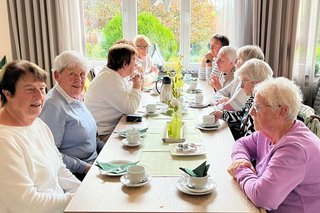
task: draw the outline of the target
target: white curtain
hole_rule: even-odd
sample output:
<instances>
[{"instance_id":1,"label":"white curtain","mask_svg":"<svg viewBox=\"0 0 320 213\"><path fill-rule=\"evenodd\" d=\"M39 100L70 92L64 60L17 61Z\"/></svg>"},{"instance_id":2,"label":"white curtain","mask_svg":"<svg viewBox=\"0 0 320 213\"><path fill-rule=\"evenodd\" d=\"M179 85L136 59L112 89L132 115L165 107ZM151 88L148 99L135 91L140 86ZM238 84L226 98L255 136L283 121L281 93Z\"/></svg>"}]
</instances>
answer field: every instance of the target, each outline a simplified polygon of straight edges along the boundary
<instances>
[{"instance_id":1,"label":"white curtain","mask_svg":"<svg viewBox=\"0 0 320 213\"><path fill-rule=\"evenodd\" d=\"M211 1L215 6L217 14L217 27L216 25L217 32L214 33L217 33L222 34L228 37L230 41L230 45L237 47L239 44L236 43L237 33L234 29L235 29L236 23L236 19L234 11L236 10L234 0L211 0Z\"/></svg>"},{"instance_id":2,"label":"white curtain","mask_svg":"<svg viewBox=\"0 0 320 213\"><path fill-rule=\"evenodd\" d=\"M49 0L38 1L20 0L7 0L9 17L13 59L23 59L31 61L35 63L48 72L49 76L48 89L53 85L53 81L51 71L54 59L58 54L65 50L74 50L84 54L86 53L85 46L85 40L83 26L82 0L70 0L72 1L56 0L53 1Z\"/></svg>"},{"instance_id":3,"label":"white curtain","mask_svg":"<svg viewBox=\"0 0 320 213\"><path fill-rule=\"evenodd\" d=\"M236 0L213 0L214 4L216 5L218 16L218 31L226 35L230 38L231 44L236 47L240 47L246 45L251 44L260 46L264 53L266 62L270 64L276 76L286 76L284 77L292 78L294 47L299 5L299 0L280 0L244 0L240 1Z\"/></svg>"},{"instance_id":4,"label":"white curtain","mask_svg":"<svg viewBox=\"0 0 320 213\"><path fill-rule=\"evenodd\" d=\"M320 12L320 0L313 0L311 1L301 1L299 15L297 34L296 43L296 52L294 60L293 79L299 84L303 91L305 99L306 104L310 105L312 100L312 94L313 84L315 80L315 62L317 39L317 31L320 30L316 28L319 26Z\"/></svg>"}]
</instances>

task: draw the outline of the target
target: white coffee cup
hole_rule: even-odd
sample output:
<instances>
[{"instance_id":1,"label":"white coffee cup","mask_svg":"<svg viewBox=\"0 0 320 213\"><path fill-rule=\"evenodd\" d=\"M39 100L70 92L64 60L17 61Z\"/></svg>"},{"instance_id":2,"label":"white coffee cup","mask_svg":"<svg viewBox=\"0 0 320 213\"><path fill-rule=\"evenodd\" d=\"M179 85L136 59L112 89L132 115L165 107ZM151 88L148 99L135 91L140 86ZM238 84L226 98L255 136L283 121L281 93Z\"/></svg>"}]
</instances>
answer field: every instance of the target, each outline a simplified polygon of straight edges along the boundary
<instances>
[{"instance_id":1,"label":"white coffee cup","mask_svg":"<svg viewBox=\"0 0 320 213\"><path fill-rule=\"evenodd\" d=\"M195 90L197 86L197 81L191 81L188 89L191 90Z\"/></svg>"},{"instance_id":2,"label":"white coffee cup","mask_svg":"<svg viewBox=\"0 0 320 213\"><path fill-rule=\"evenodd\" d=\"M145 178L146 176L145 172L145 168L143 166L139 165L132 165L134 166L130 166L127 170L127 179L128 179L130 183L134 184L142 182Z\"/></svg>"},{"instance_id":3,"label":"white coffee cup","mask_svg":"<svg viewBox=\"0 0 320 213\"><path fill-rule=\"evenodd\" d=\"M149 114L155 113L157 108L156 104L147 104L146 107L146 112Z\"/></svg>"},{"instance_id":4,"label":"white coffee cup","mask_svg":"<svg viewBox=\"0 0 320 213\"><path fill-rule=\"evenodd\" d=\"M185 81L189 81L192 77L193 76L189 73L185 73L187 74L184 74L184 79Z\"/></svg>"},{"instance_id":5,"label":"white coffee cup","mask_svg":"<svg viewBox=\"0 0 320 213\"><path fill-rule=\"evenodd\" d=\"M195 94L195 103L198 104L202 104L203 102L204 97L203 93L199 93Z\"/></svg>"},{"instance_id":6,"label":"white coffee cup","mask_svg":"<svg viewBox=\"0 0 320 213\"><path fill-rule=\"evenodd\" d=\"M208 183L208 174L207 176L201 177L195 177L189 176L187 177L187 181L188 185L197 189L201 189L205 188Z\"/></svg>"},{"instance_id":7,"label":"white coffee cup","mask_svg":"<svg viewBox=\"0 0 320 213\"><path fill-rule=\"evenodd\" d=\"M203 125L209 126L212 125L214 125L216 121L215 122L215 117L212 115L205 115L202 117Z\"/></svg>"},{"instance_id":8,"label":"white coffee cup","mask_svg":"<svg viewBox=\"0 0 320 213\"><path fill-rule=\"evenodd\" d=\"M127 130L126 136L127 142L130 144L135 144L139 142L140 138L140 132L137 130L129 130L128 132Z\"/></svg>"}]
</instances>

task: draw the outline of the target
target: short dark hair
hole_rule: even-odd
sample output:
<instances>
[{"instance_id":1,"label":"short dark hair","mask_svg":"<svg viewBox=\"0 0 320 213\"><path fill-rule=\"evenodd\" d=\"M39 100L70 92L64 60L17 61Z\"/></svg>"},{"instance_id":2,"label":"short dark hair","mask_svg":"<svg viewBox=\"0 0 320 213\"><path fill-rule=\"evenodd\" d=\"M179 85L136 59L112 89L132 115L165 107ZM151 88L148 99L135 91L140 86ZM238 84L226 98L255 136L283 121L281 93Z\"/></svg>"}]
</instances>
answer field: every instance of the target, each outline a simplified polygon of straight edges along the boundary
<instances>
[{"instance_id":1,"label":"short dark hair","mask_svg":"<svg viewBox=\"0 0 320 213\"><path fill-rule=\"evenodd\" d=\"M0 81L0 93L2 106L4 106L7 101L6 97L3 92L3 90L7 90L8 91L13 95L15 94L16 86L17 83L21 78L29 73L33 75L35 80L41 81L46 83L47 79L47 75L45 71L35 64L31 62L24 60L17 60L7 64L4 68L1 74Z\"/></svg>"},{"instance_id":2,"label":"short dark hair","mask_svg":"<svg viewBox=\"0 0 320 213\"><path fill-rule=\"evenodd\" d=\"M112 46L109 50L108 54L108 58L107 67L115 71L117 71L123 67L125 65L130 64L132 56L137 54L137 53L136 49L132 46L128 44L119 43L121 44L116 44Z\"/></svg>"},{"instance_id":3,"label":"short dark hair","mask_svg":"<svg viewBox=\"0 0 320 213\"><path fill-rule=\"evenodd\" d=\"M230 43L228 38L225 36L221 34L214 34L212 37L212 39L215 39L220 41L223 47L224 46L229 46Z\"/></svg>"}]
</instances>

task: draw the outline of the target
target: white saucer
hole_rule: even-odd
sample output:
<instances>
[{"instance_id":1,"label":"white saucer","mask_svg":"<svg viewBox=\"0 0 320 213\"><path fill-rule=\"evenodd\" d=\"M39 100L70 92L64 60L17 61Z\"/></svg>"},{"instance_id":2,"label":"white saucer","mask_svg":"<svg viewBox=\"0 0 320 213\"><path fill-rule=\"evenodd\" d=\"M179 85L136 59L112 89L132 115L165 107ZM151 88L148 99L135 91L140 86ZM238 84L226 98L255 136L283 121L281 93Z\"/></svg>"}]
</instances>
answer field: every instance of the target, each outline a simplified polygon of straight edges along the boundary
<instances>
[{"instance_id":1,"label":"white saucer","mask_svg":"<svg viewBox=\"0 0 320 213\"><path fill-rule=\"evenodd\" d=\"M185 178L183 177L181 177L176 183L177 188L182 192L191 195L203 195L208 194L215 190L217 186L216 182L209 178L207 186L203 189L194 189L187 186L187 183Z\"/></svg>"},{"instance_id":2,"label":"white saucer","mask_svg":"<svg viewBox=\"0 0 320 213\"><path fill-rule=\"evenodd\" d=\"M139 187L144 185L150 182L151 180L151 176L147 175L145 179L142 182L138 183L129 183L131 182L127 179L126 175L124 175L120 178L120 182L126 186L129 187Z\"/></svg>"},{"instance_id":3,"label":"white saucer","mask_svg":"<svg viewBox=\"0 0 320 213\"><path fill-rule=\"evenodd\" d=\"M126 172L126 171L119 173L114 173L110 172L100 169L99 168L101 175L114 176L121 176L127 173ZM124 160L113 160L115 161L110 161L106 163L115 164L126 164L131 162L132 161Z\"/></svg>"},{"instance_id":4,"label":"white saucer","mask_svg":"<svg viewBox=\"0 0 320 213\"><path fill-rule=\"evenodd\" d=\"M126 138L125 138L121 140L122 144L126 146L133 147L139 146L139 145L143 144L143 141L140 137L140 139L137 143L133 144L129 143L128 142Z\"/></svg>"},{"instance_id":5,"label":"white saucer","mask_svg":"<svg viewBox=\"0 0 320 213\"><path fill-rule=\"evenodd\" d=\"M118 136L125 138L126 138L126 133L118 133ZM144 132L140 134L140 137L144 137L146 134L146 132Z\"/></svg>"},{"instance_id":6,"label":"white saucer","mask_svg":"<svg viewBox=\"0 0 320 213\"><path fill-rule=\"evenodd\" d=\"M189 107L194 108L204 108L208 107L208 104L203 104L205 103L199 104L198 104L194 102L190 103Z\"/></svg>"},{"instance_id":7,"label":"white saucer","mask_svg":"<svg viewBox=\"0 0 320 213\"><path fill-rule=\"evenodd\" d=\"M220 127L219 123L217 123L212 126L203 126L203 124L202 123L198 123L196 126L196 128L197 128L201 130L211 131L212 130L216 130Z\"/></svg>"},{"instance_id":8,"label":"white saucer","mask_svg":"<svg viewBox=\"0 0 320 213\"><path fill-rule=\"evenodd\" d=\"M145 112L145 115L148 116L155 116L159 115L159 112L157 111L153 113L149 113Z\"/></svg>"}]
</instances>

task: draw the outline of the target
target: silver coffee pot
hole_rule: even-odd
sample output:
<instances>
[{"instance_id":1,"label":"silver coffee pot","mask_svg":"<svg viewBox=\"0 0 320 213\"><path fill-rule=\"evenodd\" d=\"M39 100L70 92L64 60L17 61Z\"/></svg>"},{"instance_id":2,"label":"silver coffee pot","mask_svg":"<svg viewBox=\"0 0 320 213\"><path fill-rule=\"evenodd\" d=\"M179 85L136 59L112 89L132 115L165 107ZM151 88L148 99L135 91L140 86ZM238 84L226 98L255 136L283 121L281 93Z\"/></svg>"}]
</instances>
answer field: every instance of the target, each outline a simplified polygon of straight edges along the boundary
<instances>
[{"instance_id":1,"label":"silver coffee pot","mask_svg":"<svg viewBox=\"0 0 320 213\"><path fill-rule=\"evenodd\" d=\"M160 95L160 101L165 103L171 100L172 98L172 93L171 78L168 76L164 76L162 79L157 81L156 84L156 89L157 91ZM158 85L159 82L162 82L161 88L159 92Z\"/></svg>"}]
</instances>

